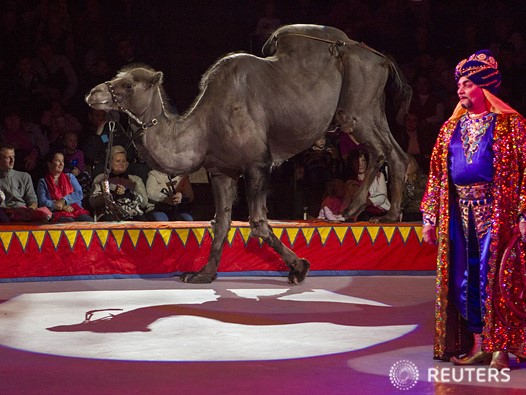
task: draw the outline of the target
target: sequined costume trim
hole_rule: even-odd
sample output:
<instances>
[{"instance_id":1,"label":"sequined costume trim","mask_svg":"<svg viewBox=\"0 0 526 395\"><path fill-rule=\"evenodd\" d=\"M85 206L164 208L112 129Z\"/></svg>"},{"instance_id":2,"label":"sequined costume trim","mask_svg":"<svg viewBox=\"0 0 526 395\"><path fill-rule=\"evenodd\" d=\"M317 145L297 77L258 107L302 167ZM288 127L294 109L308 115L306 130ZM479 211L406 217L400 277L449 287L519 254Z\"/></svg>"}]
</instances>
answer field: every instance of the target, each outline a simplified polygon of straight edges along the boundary
<instances>
[{"instance_id":1,"label":"sequined costume trim","mask_svg":"<svg viewBox=\"0 0 526 395\"><path fill-rule=\"evenodd\" d=\"M472 213L476 229L477 236L479 240L483 238L490 229L492 221L492 204L493 200L491 183L479 183L481 184L463 185L465 186L455 185L458 196L458 200L462 221L465 238L468 234L469 214Z\"/></svg>"},{"instance_id":2,"label":"sequined costume trim","mask_svg":"<svg viewBox=\"0 0 526 395\"><path fill-rule=\"evenodd\" d=\"M495 114L491 113L476 119L470 118L467 114L462 117L460 121L460 131L462 144L467 163L472 165L473 156L478 150L480 142L494 119Z\"/></svg>"}]
</instances>

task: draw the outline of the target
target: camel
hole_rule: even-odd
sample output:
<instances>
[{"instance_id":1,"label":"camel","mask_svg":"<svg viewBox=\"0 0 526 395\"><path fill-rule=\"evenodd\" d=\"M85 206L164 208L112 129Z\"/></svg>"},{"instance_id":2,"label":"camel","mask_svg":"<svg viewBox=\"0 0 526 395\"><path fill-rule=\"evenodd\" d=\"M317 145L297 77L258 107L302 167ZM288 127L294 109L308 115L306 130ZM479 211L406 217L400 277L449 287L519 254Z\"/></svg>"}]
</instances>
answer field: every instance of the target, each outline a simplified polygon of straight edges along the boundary
<instances>
[{"instance_id":1,"label":"camel","mask_svg":"<svg viewBox=\"0 0 526 395\"><path fill-rule=\"evenodd\" d=\"M214 236L208 261L198 272L183 273L180 280L191 283L208 283L214 281L231 221L231 214L238 178L244 177L252 237L259 237L277 252L289 268L288 283L297 285L305 280L311 264L305 259L299 258L276 237L268 223L266 203L271 169L285 160L305 150L327 130L339 107L344 125L354 125L357 136L365 136L367 127L374 128L373 139L380 133L390 134L383 110L386 82L390 74L401 88L405 87L393 62L373 50L361 47L354 55L355 44L341 31L335 28L315 25L288 25L280 28L271 36L263 48L265 58L245 53L232 53L218 60L202 77L199 95L188 111L181 116L172 115L165 104L167 99L162 87L163 73L147 67L127 67L118 72L115 78L95 86L86 97L86 102L93 108L127 113L134 128L134 137L139 153L151 167L172 175L188 174L204 166L210 175L216 212L212 224ZM374 145L374 158L385 156L388 161L393 158L386 143L395 141L390 137L383 137ZM349 62L368 62L366 79L357 84L349 73L355 69ZM362 95L370 84L380 84L370 88L371 92L364 96L365 103L351 91L358 86ZM365 60L358 58L363 51L368 54ZM362 206L357 204L352 210L357 210ZM356 76L363 79L363 72Z\"/></svg>"}]
</instances>

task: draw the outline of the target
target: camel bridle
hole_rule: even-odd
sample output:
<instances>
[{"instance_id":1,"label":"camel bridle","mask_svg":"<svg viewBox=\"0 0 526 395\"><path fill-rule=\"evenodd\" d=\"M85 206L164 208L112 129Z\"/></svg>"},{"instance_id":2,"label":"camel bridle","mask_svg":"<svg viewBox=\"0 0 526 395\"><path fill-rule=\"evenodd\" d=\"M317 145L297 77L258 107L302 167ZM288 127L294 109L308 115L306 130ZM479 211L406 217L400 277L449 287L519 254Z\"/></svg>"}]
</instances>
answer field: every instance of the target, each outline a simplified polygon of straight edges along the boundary
<instances>
[{"instance_id":1,"label":"camel bridle","mask_svg":"<svg viewBox=\"0 0 526 395\"><path fill-rule=\"evenodd\" d=\"M138 124L141 128L141 132L133 136L133 140L140 136L149 128L158 124L158 119L154 118L147 122L142 121L134 114L129 110L121 106L120 102L116 94L115 95L115 90L110 80L103 83L106 85L111 96L113 103L117 105L117 110L125 113ZM164 114L164 105L162 105L163 111L160 115ZM162 102L162 95L161 97L161 104ZM160 90L159 93L160 96Z\"/></svg>"}]
</instances>

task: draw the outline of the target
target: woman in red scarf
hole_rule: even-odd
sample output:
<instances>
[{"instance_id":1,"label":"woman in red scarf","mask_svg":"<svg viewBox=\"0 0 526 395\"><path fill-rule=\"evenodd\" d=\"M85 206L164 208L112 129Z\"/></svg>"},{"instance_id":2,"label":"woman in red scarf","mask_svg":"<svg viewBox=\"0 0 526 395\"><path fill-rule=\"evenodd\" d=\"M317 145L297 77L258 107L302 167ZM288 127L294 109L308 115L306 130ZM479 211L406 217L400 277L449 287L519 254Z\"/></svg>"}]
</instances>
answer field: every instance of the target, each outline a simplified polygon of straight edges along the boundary
<instances>
[{"instance_id":1,"label":"woman in red scarf","mask_svg":"<svg viewBox=\"0 0 526 395\"><path fill-rule=\"evenodd\" d=\"M82 189L76 178L72 173L63 173L64 165L64 156L62 152L54 151L47 155L46 160L48 168L48 172L45 177L39 180L37 188L37 194L39 205L48 207L52 211L53 215L52 222L58 222L89 221L94 221L88 211L81 206L81 202L83 197Z\"/></svg>"}]
</instances>

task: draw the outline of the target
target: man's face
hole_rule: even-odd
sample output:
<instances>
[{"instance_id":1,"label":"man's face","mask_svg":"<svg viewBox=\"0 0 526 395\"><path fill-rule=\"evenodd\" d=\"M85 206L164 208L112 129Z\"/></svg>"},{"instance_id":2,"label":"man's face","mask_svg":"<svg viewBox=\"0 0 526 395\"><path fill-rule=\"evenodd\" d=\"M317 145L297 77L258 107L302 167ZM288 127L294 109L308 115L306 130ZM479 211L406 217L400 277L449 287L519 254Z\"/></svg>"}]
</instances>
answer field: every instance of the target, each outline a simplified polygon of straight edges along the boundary
<instances>
[{"instance_id":1,"label":"man's face","mask_svg":"<svg viewBox=\"0 0 526 395\"><path fill-rule=\"evenodd\" d=\"M457 92L461 105L465 108L469 110L473 108L477 108L485 102L485 97L482 88L481 88L466 77L461 77L458 82L457 86L458 86Z\"/></svg>"},{"instance_id":2,"label":"man's face","mask_svg":"<svg viewBox=\"0 0 526 395\"><path fill-rule=\"evenodd\" d=\"M13 169L15 161L15 151L12 149L4 149L0 150L0 169L4 171L6 171L10 169Z\"/></svg>"}]
</instances>

